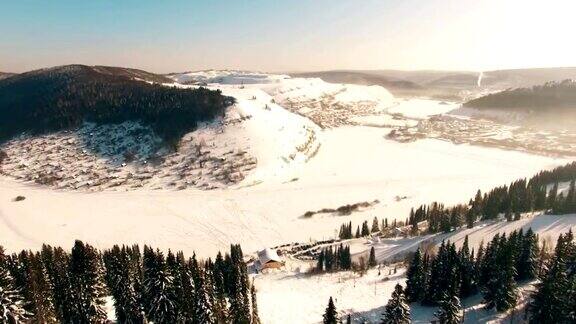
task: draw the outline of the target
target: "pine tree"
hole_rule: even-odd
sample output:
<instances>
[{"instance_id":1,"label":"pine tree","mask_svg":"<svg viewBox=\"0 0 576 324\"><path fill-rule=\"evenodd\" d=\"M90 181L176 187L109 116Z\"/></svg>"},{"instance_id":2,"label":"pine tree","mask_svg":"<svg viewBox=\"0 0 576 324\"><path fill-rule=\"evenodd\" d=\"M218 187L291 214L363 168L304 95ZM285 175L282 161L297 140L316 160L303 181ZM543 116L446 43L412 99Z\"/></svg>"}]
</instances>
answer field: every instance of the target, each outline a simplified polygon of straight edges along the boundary
<instances>
[{"instance_id":1,"label":"pine tree","mask_svg":"<svg viewBox=\"0 0 576 324\"><path fill-rule=\"evenodd\" d=\"M106 312L104 308L105 303L106 289L104 281L104 274L99 253L91 246L82 242L77 240L72 250L71 255L69 269L71 284L71 292L74 297L72 300L73 316L73 322L78 323L96 323L105 322L107 318Z\"/></svg>"},{"instance_id":2,"label":"pine tree","mask_svg":"<svg viewBox=\"0 0 576 324\"><path fill-rule=\"evenodd\" d=\"M324 271L325 255L324 250L321 250L318 256L317 264L316 269L318 272L322 272Z\"/></svg>"},{"instance_id":3,"label":"pine tree","mask_svg":"<svg viewBox=\"0 0 576 324\"><path fill-rule=\"evenodd\" d=\"M257 301L256 292L254 285L254 283L252 283L250 293L251 291L251 296L252 316L252 324L260 324L261 322L258 313Z\"/></svg>"},{"instance_id":4,"label":"pine tree","mask_svg":"<svg viewBox=\"0 0 576 324\"><path fill-rule=\"evenodd\" d=\"M235 263L234 277L236 283L230 297L230 319L232 323L243 324L250 324L250 312L251 312L249 299L247 298L249 294L249 290L244 282L247 281L247 275L242 271L241 260Z\"/></svg>"},{"instance_id":5,"label":"pine tree","mask_svg":"<svg viewBox=\"0 0 576 324\"><path fill-rule=\"evenodd\" d=\"M462 322L462 310L460 300L457 296L449 296L445 294L443 298L440 303L440 308L435 314L441 324L458 324Z\"/></svg>"},{"instance_id":6,"label":"pine tree","mask_svg":"<svg viewBox=\"0 0 576 324\"><path fill-rule=\"evenodd\" d=\"M476 217L478 217L474 214L474 210L471 208L466 212L466 220L467 228L473 228L474 226L474 222L476 221Z\"/></svg>"},{"instance_id":7,"label":"pine tree","mask_svg":"<svg viewBox=\"0 0 576 324\"><path fill-rule=\"evenodd\" d=\"M405 324L411 322L410 317L410 310L405 297L403 289L401 285L397 284L393 293L385 308L385 312L381 324Z\"/></svg>"},{"instance_id":8,"label":"pine tree","mask_svg":"<svg viewBox=\"0 0 576 324\"><path fill-rule=\"evenodd\" d=\"M406 294L408 301L413 302L421 301L424 299L426 291L426 275L424 267L424 264L420 250L418 247L411 261L407 271Z\"/></svg>"},{"instance_id":9,"label":"pine tree","mask_svg":"<svg viewBox=\"0 0 576 324\"><path fill-rule=\"evenodd\" d=\"M374 217L371 229L371 233L376 233L380 231L378 219L375 217Z\"/></svg>"},{"instance_id":10,"label":"pine tree","mask_svg":"<svg viewBox=\"0 0 576 324\"><path fill-rule=\"evenodd\" d=\"M557 257L552 267L540 283L537 284L537 290L533 297L533 301L530 305L530 311L531 315L530 320L531 323L568 323L569 310L567 308L565 291L567 293L569 284L567 276L565 262L561 257Z\"/></svg>"},{"instance_id":11,"label":"pine tree","mask_svg":"<svg viewBox=\"0 0 576 324\"><path fill-rule=\"evenodd\" d=\"M460 273L461 278L460 291L460 296L464 298L472 295L476 293L477 289L477 280L473 254L469 249L468 236L465 236L465 239L463 245L458 254L459 259Z\"/></svg>"},{"instance_id":12,"label":"pine tree","mask_svg":"<svg viewBox=\"0 0 576 324\"><path fill-rule=\"evenodd\" d=\"M200 269L198 279L196 283L196 305L195 309L196 313L194 319L200 323L204 323L208 324L217 323L215 314L213 312L213 296L211 296L210 281L204 270ZM233 323L250 323L248 322L235 322Z\"/></svg>"},{"instance_id":13,"label":"pine tree","mask_svg":"<svg viewBox=\"0 0 576 324\"><path fill-rule=\"evenodd\" d=\"M375 255L375 250L373 245L370 250L369 258L368 262L368 266L370 267L374 267L378 264L377 263Z\"/></svg>"},{"instance_id":14,"label":"pine tree","mask_svg":"<svg viewBox=\"0 0 576 324\"><path fill-rule=\"evenodd\" d=\"M22 252L26 255L26 261L23 265L27 274L26 277L27 278L25 292L25 298L28 302L28 308L30 313L33 315L30 321L40 323L56 323L56 312L55 312L51 286L44 266L39 253L35 254L26 252Z\"/></svg>"},{"instance_id":15,"label":"pine tree","mask_svg":"<svg viewBox=\"0 0 576 324\"><path fill-rule=\"evenodd\" d=\"M146 307L146 313L149 319L155 323L174 323L178 316L177 311L176 298L173 285L173 278L167 268L163 254L158 250L155 252L150 249L145 250L144 259L145 265L144 272L145 276L144 283L144 288L145 298L147 302Z\"/></svg>"},{"instance_id":16,"label":"pine tree","mask_svg":"<svg viewBox=\"0 0 576 324\"><path fill-rule=\"evenodd\" d=\"M556 205L558 194L558 182L556 182L551 189L548 194L547 204L547 208L549 209L553 209Z\"/></svg>"},{"instance_id":17,"label":"pine tree","mask_svg":"<svg viewBox=\"0 0 576 324\"><path fill-rule=\"evenodd\" d=\"M495 236L493 243L490 247L492 251L489 254L488 248L486 254L492 258L485 260L488 271L486 273L487 277L484 289L484 295L485 307L488 309L496 308L497 311L502 312L514 307L517 299L516 283L514 279L516 275L516 271L510 242L506 240L504 235L500 237Z\"/></svg>"},{"instance_id":18,"label":"pine tree","mask_svg":"<svg viewBox=\"0 0 576 324\"><path fill-rule=\"evenodd\" d=\"M4 253L4 249L0 245L0 323L17 323L27 319L30 315L24 308L24 299L19 290L15 287L14 280L9 272L7 265L7 258Z\"/></svg>"},{"instance_id":19,"label":"pine tree","mask_svg":"<svg viewBox=\"0 0 576 324\"><path fill-rule=\"evenodd\" d=\"M364 221L362 225L361 234L362 237L370 235L370 230L368 226L368 222L366 221Z\"/></svg>"},{"instance_id":20,"label":"pine tree","mask_svg":"<svg viewBox=\"0 0 576 324\"><path fill-rule=\"evenodd\" d=\"M131 272L130 258L127 250L124 246L121 250L118 246L114 246L111 251L105 251L104 256L104 261L106 269L106 279L108 287L114 300L114 305L117 321L124 323L140 323L143 321L142 308L140 304L140 299L135 287L135 277Z\"/></svg>"},{"instance_id":21,"label":"pine tree","mask_svg":"<svg viewBox=\"0 0 576 324\"><path fill-rule=\"evenodd\" d=\"M360 228L361 227L357 226L356 235L355 233L355 238L360 238L361 236Z\"/></svg>"},{"instance_id":22,"label":"pine tree","mask_svg":"<svg viewBox=\"0 0 576 324\"><path fill-rule=\"evenodd\" d=\"M176 291L176 301L179 312L178 311L179 322L189 322L194 319L196 302L195 289L195 285L191 269L190 269L189 264L186 263L185 258L182 252L178 252L176 258L176 262L175 269L171 273L174 279L174 286L179 287ZM225 303L224 305L224 309L217 309L216 312L225 312ZM220 289L224 289L221 282ZM220 259L222 257L219 252Z\"/></svg>"},{"instance_id":23,"label":"pine tree","mask_svg":"<svg viewBox=\"0 0 576 324\"><path fill-rule=\"evenodd\" d=\"M58 321L64 323L69 323L73 321L74 310L73 307L73 301L74 297L72 292L69 271L68 273L70 256L61 248L53 248L47 245L43 245L41 255L43 263L45 264L49 280L51 284L53 298Z\"/></svg>"},{"instance_id":24,"label":"pine tree","mask_svg":"<svg viewBox=\"0 0 576 324\"><path fill-rule=\"evenodd\" d=\"M328 305L323 316L323 324L337 324L338 322L337 312L332 297L331 298L330 296Z\"/></svg>"},{"instance_id":25,"label":"pine tree","mask_svg":"<svg viewBox=\"0 0 576 324\"><path fill-rule=\"evenodd\" d=\"M518 280L530 280L536 278L538 271L538 240L536 235L530 227L525 235L521 238L523 242L516 267L518 272Z\"/></svg>"}]
</instances>

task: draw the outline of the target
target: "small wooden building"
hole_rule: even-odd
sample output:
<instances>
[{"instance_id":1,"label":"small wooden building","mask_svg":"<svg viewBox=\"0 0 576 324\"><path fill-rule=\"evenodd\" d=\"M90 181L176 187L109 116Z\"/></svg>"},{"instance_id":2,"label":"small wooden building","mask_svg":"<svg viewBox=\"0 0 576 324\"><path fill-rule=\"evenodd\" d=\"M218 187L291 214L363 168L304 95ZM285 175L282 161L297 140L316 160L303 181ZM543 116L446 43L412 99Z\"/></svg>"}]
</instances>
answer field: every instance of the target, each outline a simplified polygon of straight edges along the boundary
<instances>
[{"instance_id":1,"label":"small wooden building","mask_svg":"<svg viewBox=\"0 0 576 324\"><path fill-rule=\"evenodd\" d=\"M267 248L259 252L258 253L258 266L260 270L262 270L272 268L276 269L281 268L284 264L281 259L278 255L276 251L268 248Z\"/></svg>"}]
</instances>

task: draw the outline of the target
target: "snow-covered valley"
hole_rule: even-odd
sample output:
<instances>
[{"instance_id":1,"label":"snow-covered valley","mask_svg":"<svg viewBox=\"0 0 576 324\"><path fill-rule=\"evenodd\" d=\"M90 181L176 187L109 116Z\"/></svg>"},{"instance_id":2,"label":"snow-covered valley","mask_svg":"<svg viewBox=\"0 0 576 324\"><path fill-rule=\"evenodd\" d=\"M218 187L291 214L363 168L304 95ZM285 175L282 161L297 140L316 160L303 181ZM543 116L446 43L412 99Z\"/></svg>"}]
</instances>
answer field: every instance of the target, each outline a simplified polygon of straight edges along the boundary
<instances>
[{"instance_id":1,"label":"snow-covered valley","mask_svg":"<svg viewBox=\"0 0 576 324\"><path fill-rule=\"evenodd\" d=\"M479 188L483 191L567 163L570 157L539 155L518 150L471 145L471 140L462 140L459 145L440 136L421 136L406 142L389 139L392 130L413 128L456 109L458 104L433 100L395 98L383 87L325 83L319 79L291 78L287 76L227 71L207 71L171 75L177 83L166 86L191 87L205 86L237 99L222 118L203 125L183 138L177 151L166 150L152 131L137 124L123 124L110 129L88 124L75 132L60 132L39 137L21 136L2 146L8 157L1 167L0 190L0 243L10 252L25 249L39 249L43 243L68 247L76 238L107 249L114 244L148 244L161 249L183 250L187 255L212 256L238 242L249 255L263 248L294 242L313 242L337 237L339 225L349 221L358 224L373 217L404 220L412 207L436 201L452 204L467 202ZM311 323L319 321L328 296L338 297L339 310L363 315L365 319L377 320L395 284L404 281L402 268L386 280L373 269L363 278L349 272L310 277L304 274L310 263L292 259L284 270L255 276L263 323ZM420 236L415 239L383 240L377 243L358 238L349 242L358 257L374 245L379 261L384 262L413 250L428 239L437 243L446 237L458 243L468 234L474 246L498 233L529 227L553 240L561 233L576 227L576 217L537 216L510 223L483 223L474 228L443 235ZM307 212L371 201L368 207L344 216L328 213L304 217ZM432 313L422 310L421 322L432 320ZM469 139L464 128L459 130L463 139ZM279 309L280 300L289 306ZM477 314L495 319L491 314ZM494 131L505 133L506 127ZM106 137L108 131L116 136Z\"/></svg>"}]
</instances>

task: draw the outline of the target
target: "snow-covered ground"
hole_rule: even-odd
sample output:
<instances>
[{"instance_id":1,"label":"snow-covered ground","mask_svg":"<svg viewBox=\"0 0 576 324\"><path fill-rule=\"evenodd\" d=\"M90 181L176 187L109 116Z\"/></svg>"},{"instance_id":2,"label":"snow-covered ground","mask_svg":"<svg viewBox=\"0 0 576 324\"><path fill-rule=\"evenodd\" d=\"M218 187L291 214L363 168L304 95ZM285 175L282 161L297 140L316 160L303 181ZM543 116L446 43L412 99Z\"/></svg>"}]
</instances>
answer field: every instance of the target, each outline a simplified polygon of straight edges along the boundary
<instances>
[{"instance_id":1,"label":"snow-covered ground","mask_svg":"<svg viewBox=\"0 0 576 324\"><path fill-rule=\"evenodd\" d=\"M288 258L284 270L255 275L255 283L258 290L260 316L265 323L320 323L329 297L333 297L340 315L351 314L355 323L378 323L382 315L385 305L397 283L405 285L405 268L399 263L372 269L365 276L349 271L309 276L305 271L315 263ZM366 255L371 246L375 247L376 255L379 262L390 261L394 256L401 257L407 252L414 251L421 243L432 242L438 244L444 239L455 242L459 247L467 234L471 248L477 249L481 242L487 243L496 234L510 233L515 230L532 228L548 244L554 244L560 234L566 233L569 229L576 230L576 215L553 216L549 215L533 216L526 215L522 220L512 222L500 221L481 222L471 229L464 229L451 233L401 239L385 239L376 243L366 239L354 239L344 243L349 244L353 253ZM462 301L466 311L466 323L507 322L511 316L522 316L521 312L498 313L482 309L482 299L480 295ZM411 304L413 323L428 323L434 319L435 307L423 307L416 304ZM520 308L528 296L531 285L520 286Z\"/></svg>"}]
</instances>

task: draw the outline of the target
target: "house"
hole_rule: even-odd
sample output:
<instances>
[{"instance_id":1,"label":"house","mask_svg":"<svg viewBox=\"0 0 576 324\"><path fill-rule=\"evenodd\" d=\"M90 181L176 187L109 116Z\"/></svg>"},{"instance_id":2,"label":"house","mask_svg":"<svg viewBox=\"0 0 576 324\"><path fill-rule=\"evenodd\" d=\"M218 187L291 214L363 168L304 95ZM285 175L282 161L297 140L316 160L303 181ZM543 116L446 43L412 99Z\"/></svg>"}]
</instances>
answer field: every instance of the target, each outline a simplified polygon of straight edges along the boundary
<instances>
[{"instance_id":1,"label":"house","mask_svg":"<svg viewBox=\"0 0 576 324\"><path fill-rule=\"evenodd\" d=\"M272 268L276 269L282 267L284 264L281 259L276 252L277 251L267 248L263 250L258 252L258 268L261 270Z\"/></svg>"}]
</instances>

